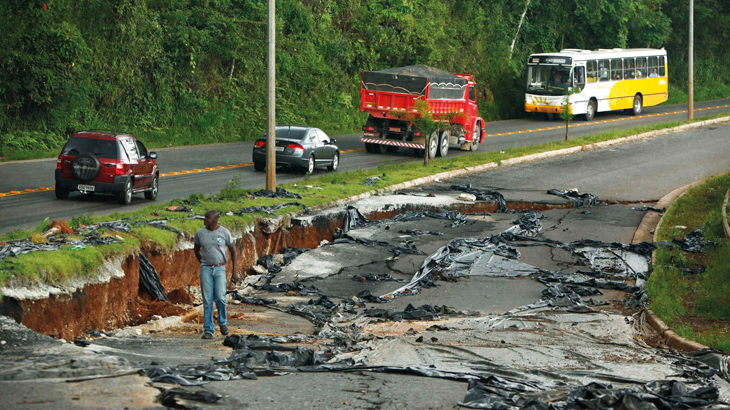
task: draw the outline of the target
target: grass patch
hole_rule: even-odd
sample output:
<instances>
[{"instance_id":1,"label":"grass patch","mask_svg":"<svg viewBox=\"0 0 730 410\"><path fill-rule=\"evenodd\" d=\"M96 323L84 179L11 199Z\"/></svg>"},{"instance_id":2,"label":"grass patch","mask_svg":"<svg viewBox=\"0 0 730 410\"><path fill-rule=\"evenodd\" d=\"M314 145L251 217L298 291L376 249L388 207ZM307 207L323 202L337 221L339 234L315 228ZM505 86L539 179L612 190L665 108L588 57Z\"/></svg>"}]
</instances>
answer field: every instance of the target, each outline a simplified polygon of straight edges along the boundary
<instances>
[{"instance_id":1,"label":"grass patch","mask_svg":"<svg viewBox=\"0 0 730 410\"><path fill-rule=\"evenodd\" d=\"M686 253L679 249L661 248L657 250L655 267L646 287L651 300L651 309L680 335L711 347L730 353L730 250L722 228L722 209L725 193L730 187L730 173L711 178L701 185L691 189L674 203L665 215L658 234L659 241L677 239L702 226L706 238L719 244L716 248L700 254Z\"/></svg>"},{"instance_id":2,"label":"grass patch","mask_svg":"<svg viewBox=\"0 0 730 410\"><path fill-rule=\"evenodd\" d=\"M727 98L730 94L730 85L719 82L713 85L713 87L699 87L694 89L694 102L699 102ZM673 83L670 83L668 100L661 105L686 104L688 101L688 91L677 86Z\"/></svg>"},{"instance_id":3,"label":"grass patch","mask_svg":"<svg viewBox=\"0 0 730 410\"><path fill-rule=\"evenodd\" d=\"M245 207L276 205L295 201L311 207L410 180L446 171L493 162L500 164L504 160L521 156L615 139L634 134L671 127L685 123L701 121L697 120L649 125L634 129L613 131L596 135L532 146L514 148L501 152L481 152L459 157L432 159L427 166L423 166L421 160L395 164L384 164L374 169L329 173L299 182L280 185L284 189L301 195L302 199L297 200L259 197L253 199L250 194L253 190L240 189L239 177L234 177L220 194L209 198L199 194L192 194L186 199L177 199L165 204L153 204L139 210L127 212L119 212L103 216L85 215L73 218L70 223L73 228L98 222L124 219L131 223L168 218L168 226L176 228L190 236L203 226L203 221L198 219L183 219L189 214L165 210L166 206L184 204L200 215L213 208L220 212L222 225L234 231L244 231L253 225L257 218L269 216L262 212L237 216L227 214ZM12 278L34 281L54 282L73 276L83 276L101 264L103 259L96 256L128 252L144 243L148 243L167 249L174 249L178 240L177 233L145 225L134 227L132 233L124 235L125 244L87 249L89 253L79 252L66 252L64 258L79 258L75 263L52 261L55 252L35 252L0 262L0 287ZM0 241L25 238L43 230L46 225L41 224L34 230L14 231L0 236ZM382 177L374 186L363 185L365 179L372 176ZM301 209L295 205L274 212L275 216ZM10 266L13 270L2 270ZM701 120L723 116L718 115Z\"/></svg>"}]
</instances>

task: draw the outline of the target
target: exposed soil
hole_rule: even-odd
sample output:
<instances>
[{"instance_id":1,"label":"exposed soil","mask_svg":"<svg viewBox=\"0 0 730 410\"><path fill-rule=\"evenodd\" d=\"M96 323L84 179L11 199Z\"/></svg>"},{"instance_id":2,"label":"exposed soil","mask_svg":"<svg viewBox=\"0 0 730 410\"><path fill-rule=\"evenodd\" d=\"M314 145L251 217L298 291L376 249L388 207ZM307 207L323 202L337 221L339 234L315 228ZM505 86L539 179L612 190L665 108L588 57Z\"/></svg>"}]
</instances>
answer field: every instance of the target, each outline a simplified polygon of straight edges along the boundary
<instances>
[{"instance_id":1,"label":"exposed soil","mask_svg":"<svg viewBox=\"0 0 730 410\"><path fill-rule=\"evenodd\" d=\"M131 321L130 325L137 325L145 323L151 320L154 315L165 317L179 315L183 314L186 310L169 302L156 301L144 296L138 296L135 305L135 310L131 315Z\"/></svg>"},{"instance_id":2,"label":"exposed soil","mask_svg":"<svg viewBox=\"0 0 730 410\"><path fill-rule=\"evenodd\" d=\"M164 251L149 245L143 245L142 251L157 270L170 302L155 302L139 287L139 260L136 255L131 255L121 264L126 276L112 279L108 283L88 285L72 294L54 295L42 300L21 300L5 297L0 304L0 314L10 316L20 323L40 333L66 339L78 338L90 330L111 330L148 321L155 315L164 316L184 314L184 309L175 304L192 304L192 298L188 290L190 286L199 286L199 266L192 249L173 252ZM269 234L262 220L253 232L245 235L236 242L239 268L248 273L260 257L280 253L285 247L317 248L323 240L332 241L334 229L342 227L342 214L335 213L314 218L309 225L291 224L289 219L284 220L283 227ZM493 202L455 203L451 209L466 213L497 212L497 204ZM508 208L518 210L529 209L540 210L572 208L572 203L534 203L515 201L508 203ZM408 210L421 211L438 209L434 207L409 205L396 209L372 213L366 216L373 220L386 219ZM232 273L232 264L228 264L228 279Z\"/></svg>"}]
</instances>

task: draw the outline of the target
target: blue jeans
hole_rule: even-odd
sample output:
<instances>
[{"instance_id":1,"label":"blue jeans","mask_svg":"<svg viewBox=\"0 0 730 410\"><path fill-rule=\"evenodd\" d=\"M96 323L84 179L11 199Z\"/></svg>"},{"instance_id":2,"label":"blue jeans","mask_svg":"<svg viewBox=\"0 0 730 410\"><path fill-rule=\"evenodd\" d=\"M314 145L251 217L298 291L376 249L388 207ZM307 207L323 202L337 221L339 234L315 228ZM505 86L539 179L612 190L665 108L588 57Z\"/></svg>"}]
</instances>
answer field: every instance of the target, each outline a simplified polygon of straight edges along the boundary
<instances>
[{"instance_id":1,"label":"blue jeans","mask_svg":"<svg viewBox=\"0 0 730 410\"><path fill-rule=\"evenodd\" d=\"M227 324L227 311L226 288L227 277L226 276L226 265L216 266L217 267L205 266L200 266L200 279L204 311L204 332L213 334L215 330L215 326L213 322L213 301L218 307L219 325L223 326Z\"/></svg>"}]
</instances>

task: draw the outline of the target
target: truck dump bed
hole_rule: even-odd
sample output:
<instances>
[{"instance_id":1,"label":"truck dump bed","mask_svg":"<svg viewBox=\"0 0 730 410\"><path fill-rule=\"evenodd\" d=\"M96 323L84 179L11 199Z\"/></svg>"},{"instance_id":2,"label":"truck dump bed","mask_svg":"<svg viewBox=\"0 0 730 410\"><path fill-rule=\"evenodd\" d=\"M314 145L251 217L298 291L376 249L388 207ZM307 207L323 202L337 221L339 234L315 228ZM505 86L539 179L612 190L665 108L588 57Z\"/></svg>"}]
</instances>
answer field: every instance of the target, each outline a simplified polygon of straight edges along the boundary
<instances>
[{"instance_id":1,"label":"truck dump bed","mask_svg":"<svg viewBox=\"0 0 730 410\"><path fill-rule=\"evenodd\" d=\"M423 96L427 100L465 100L465 90L468 85L468 79L439 69L421 65L416 65L389 69L378 71L366 71L362 73L361 96L361 111L404 111L411 110L415 100Z\"/></svg>"}]
</instances>

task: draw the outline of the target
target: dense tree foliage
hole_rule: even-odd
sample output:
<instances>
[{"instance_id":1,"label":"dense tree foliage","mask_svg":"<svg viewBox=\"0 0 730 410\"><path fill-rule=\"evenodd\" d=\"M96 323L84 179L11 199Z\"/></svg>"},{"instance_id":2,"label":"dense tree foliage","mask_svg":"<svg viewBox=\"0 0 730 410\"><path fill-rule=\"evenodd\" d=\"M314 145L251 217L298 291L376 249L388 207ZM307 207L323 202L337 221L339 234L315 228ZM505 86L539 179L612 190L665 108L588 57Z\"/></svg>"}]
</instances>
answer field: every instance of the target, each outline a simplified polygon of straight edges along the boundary
<instances>
[{"instance_id":1,"label":"dense tree foliage","mask_svg":"<svg viewBox=\"0 0 730 410\"><path fill-rule=\"evenodd\" d=\"M85 128L129 129L160 143L167 141L201 142L251 138L261 133L265 123L266 0L0 0L0 101L4 109L0 111L0 151L56 146L68 133ZM473 73L477 82L489 90L489 97L480 103L480 112L488 121L523 116L523 65L529 53L554 51L565 48L667 47L674 87L686 78L687 0L425 0L277 0L277 122L314 124L330 132L355 131L364 118L358 109L360 71L414 64L427 64L454 72ZM726 0L696 0L696 87L729 84L730 6ZM529 2L525 18L517 35L520 17ZM512 56L509 48L514 39L516 45Z\"/></svg>"}]
</instances>

